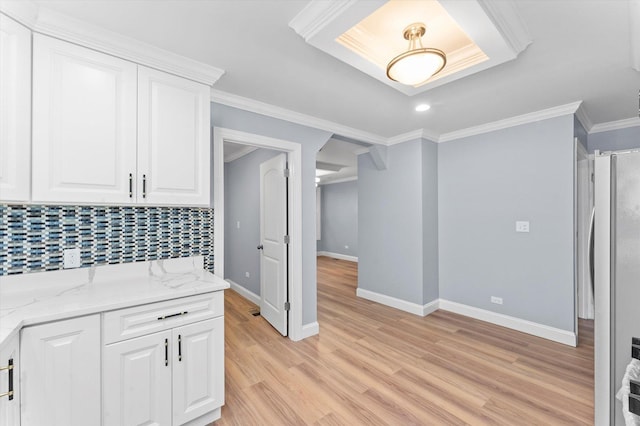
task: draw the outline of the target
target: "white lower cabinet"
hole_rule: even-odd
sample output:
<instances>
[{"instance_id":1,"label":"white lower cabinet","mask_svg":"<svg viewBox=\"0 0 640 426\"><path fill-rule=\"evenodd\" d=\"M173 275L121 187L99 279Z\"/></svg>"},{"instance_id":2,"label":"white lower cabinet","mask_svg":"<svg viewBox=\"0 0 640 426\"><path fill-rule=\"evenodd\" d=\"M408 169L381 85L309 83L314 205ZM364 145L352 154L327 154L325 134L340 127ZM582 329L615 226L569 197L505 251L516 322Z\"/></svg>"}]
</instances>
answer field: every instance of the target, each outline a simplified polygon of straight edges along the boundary
<instances>
[{"instance_id":1,"label":"white lower cabinet","mask_svg":"<svg viewBox=\"0 0 640 426\"><path fill-rule=\"evenodd\" d=\"M146 328L156 331L150 334L106 344L103 353L103 426L142 425L205 425L220 417L220 408L224 403L224 320L221 310L216 309L222 293L188 298L179 306L179 300L130 308L105 314L104 330L113 330L126 321L141 325L132 329ZM207 312L218 317L185 324L190 316L197 318ZM105 342L125 338L119 333L109 333ZM154 323L165 330L159 331L153 327ZM209 305L212 309L203 309Z\"/></svg>"},{"instance_id":2,"label":"white lower cabinet","mask_svg":"<svg viewBox=\"0 0 640 426\"><path fill-rule=\"evenodd\" d=\"M100 375L101 356L100 345L100 314L76 318L28 327L22 330L20 342L21 368L20 382L21 412L22 425L75 426L100 425L101 400Z\"/></svg>"},{"instance_id":3,"label":"white lower cabinet","mask_svg":"<svg viewBox=\"0 0 640 426\"><path fill-rule=\"evenodd\" d=\"M223 317L217 318L180 327L173 330L173 383L172 387L173 405L173 425L181 425L185 423L220 407L224 404L224 326Z\"/></svg>"},{"instance_id":4,"label":"white lower cabinet","mask_svg":"<svg viewBox=\"0 0 640 426\"><path fill-rule=\"evenodd\" d=\"M19 340L18 335L16 335L5 343L0 350L0 426L20 426L20 391L19 387L20 383L19 379L20 373Z\"/></svg>"},{"instance_id":5,"label":"white lower cabinet","mask_svg":"<svg viewBox=\"0 0 640 426\"><path fill-rule=\"evenodd\" d=\"M165 331L105 346L104 353L104 395L103 399L104 409L104 425L169 425L172 412L171 407L171 395L168 391L171 387L171 370L168 360L168 347L171 336L171 331Z\"/></svg>"}]
</instances>

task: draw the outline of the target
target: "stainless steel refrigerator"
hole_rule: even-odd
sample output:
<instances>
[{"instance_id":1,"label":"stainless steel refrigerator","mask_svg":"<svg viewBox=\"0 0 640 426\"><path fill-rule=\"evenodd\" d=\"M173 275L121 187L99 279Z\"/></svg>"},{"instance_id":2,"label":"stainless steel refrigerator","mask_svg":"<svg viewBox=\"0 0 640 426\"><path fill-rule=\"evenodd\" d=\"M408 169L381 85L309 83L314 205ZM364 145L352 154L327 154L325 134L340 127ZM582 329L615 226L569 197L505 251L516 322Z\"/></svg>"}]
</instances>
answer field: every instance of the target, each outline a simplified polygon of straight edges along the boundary
<instances>
[{"instance_id":1,"label":"stainless steel refrigerator","mask_svg":"<svg viewBox=\"0 0 640 426\"><path fill-rule=\"evenodd\" d=\"M624 425L622 403L615 398L627 366L632 360L632 337L640 338L640 150L624 152L602 153L595 151L595 212L594 253L595 305L595 426L613 425L618 426Z\"/></svg>"}]
</instances>

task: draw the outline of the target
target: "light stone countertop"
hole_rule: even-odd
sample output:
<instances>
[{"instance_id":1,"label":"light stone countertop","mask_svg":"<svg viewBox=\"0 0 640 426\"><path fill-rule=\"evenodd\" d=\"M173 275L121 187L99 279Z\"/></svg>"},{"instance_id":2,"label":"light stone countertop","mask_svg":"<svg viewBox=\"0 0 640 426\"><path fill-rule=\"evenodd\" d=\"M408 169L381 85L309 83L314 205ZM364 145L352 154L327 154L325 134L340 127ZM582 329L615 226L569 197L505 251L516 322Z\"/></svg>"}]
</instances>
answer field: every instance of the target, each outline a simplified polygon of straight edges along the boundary
<instances>
[{"instance_id":1,"label":"light stone countertop","mask_svg":"<svg viewBox=\"0 0 640 426\"><path fill-rule=\"evenodd\" d=\"M221 278L203 269L203 256L151 261L44 272L40 272L0 277L0 348L23 327L40 323L59 320L161 301L222 290L229 288L229 284Z\"/></svg>"}]
</instances>

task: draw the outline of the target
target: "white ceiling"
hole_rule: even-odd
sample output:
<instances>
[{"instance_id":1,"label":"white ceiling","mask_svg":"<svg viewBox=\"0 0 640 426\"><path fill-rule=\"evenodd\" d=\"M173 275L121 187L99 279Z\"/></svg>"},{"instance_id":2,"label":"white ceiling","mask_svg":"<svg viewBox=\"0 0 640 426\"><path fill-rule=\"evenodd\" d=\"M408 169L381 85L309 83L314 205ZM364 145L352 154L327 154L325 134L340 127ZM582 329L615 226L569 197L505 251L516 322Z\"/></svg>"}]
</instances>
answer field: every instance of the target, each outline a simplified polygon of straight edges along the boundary
<instances>
[{"instance_id":1,"label":"white ceiling","mask_svg":"<svg viewBox=\"0 0 640 426\"><path fill-rule=\"evenodd\" d=\"M430 134L442 134L582 100L585 112L594 124L637 117L640 72L632 68L630 13L640 14L640 8L631 9L630 4L639 0L517 0L515 6L534 41L515 60L410 97L397 91L308 44L289 27L289 22L307 5L306 1L274 0L66 0L37 0L38 4L133 38L225 70L214 89L252 99L388 138L423 128ZM415 113L413 107L420 102L428 102L433 107L425 113Z\"/></svg>"}]
</instances>

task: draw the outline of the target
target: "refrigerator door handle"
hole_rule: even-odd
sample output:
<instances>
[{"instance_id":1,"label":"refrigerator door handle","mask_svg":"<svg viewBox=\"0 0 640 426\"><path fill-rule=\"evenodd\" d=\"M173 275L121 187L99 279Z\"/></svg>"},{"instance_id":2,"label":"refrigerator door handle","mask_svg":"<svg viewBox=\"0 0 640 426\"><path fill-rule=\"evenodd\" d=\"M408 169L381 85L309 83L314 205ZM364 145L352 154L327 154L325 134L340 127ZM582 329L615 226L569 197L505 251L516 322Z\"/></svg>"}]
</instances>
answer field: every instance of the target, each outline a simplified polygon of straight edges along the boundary
<instances>
[{"instance_id":1,"label":"refrigerator door handle","mask_svg":"<svg viewBox=\"0 0 640 426\"><path fill-rule=\"evenodd\" d=\"M588 245L589 249L588 258L590 278L592 292L595 296L594 273L594 235L595 227L594 229L595 223L595 206L591 212L589 232L588 239Z\"/></svg>"}]
</instances>

